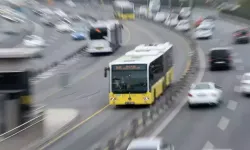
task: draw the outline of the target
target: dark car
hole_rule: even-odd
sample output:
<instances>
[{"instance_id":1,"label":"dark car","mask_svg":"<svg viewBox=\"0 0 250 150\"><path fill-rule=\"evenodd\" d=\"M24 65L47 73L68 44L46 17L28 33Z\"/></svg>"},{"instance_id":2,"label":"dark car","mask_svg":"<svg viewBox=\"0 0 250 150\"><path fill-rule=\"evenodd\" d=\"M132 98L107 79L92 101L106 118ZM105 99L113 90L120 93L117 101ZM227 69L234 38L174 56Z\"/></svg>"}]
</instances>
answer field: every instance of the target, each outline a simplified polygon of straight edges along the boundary
<instances>
[{"instance_id":1,"label":"dark car","mask_svg":"<svg viewBox=\"0 0 250 150\"><path fill-rule=\"evenodd\" d=\"M250 38L250 34L249 29L242 29L235 31L233 34L233 43L237 44L238 43L248 43Z\"/></svg>"},{"instance_id":2,"label":"dark car","mask_svg":"<svg viewBox=\"0 0 250 150\"><path fill-rule=\"evenodd\" d=\"M231 69L233 64L231 53L231 48L221 47L217 47L219 48L215 48L211 49L208 55L209 59L210 69L211 71L215 69L222 69L226 68L227 69Z\"/></svg>"},{"instance_id":3,"label":"dark car","mask_svg":"<svg viewBox=\"0 0 250 150\"><path fill-rule=\"evenodd\" d=\"M203 19L206 20L206 19L209 20L214 20L215 22L216 18L215 16L208 16Z\"/></svg>"}]
</instances>

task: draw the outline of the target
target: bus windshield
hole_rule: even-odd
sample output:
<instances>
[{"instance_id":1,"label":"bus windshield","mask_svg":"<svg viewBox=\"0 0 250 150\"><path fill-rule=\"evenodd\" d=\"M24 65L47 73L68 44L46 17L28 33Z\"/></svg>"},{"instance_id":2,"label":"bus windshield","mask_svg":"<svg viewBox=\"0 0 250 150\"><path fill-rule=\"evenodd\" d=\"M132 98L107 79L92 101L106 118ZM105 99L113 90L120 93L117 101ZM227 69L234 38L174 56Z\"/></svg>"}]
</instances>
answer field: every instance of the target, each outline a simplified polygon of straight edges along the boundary
<instances>
[{"instance_id":1,"label":"bus windshield","mask_svg":"<svg viewBox=\"0 0 250 150\"><path fill-rule=\"evenodd\" d=\"M122 13L125 14L129 14L134 13L134 9L131 7L125 7L122 9Z\"/></svg>"},{"instance_id":2,"label":"bus windshield","mask_svg":"<svg viewBox=\"0 0 250 150\"><path fill-rule=\"evenodd\" d=\"M107 28L91 28L89 33L90 35L89 36L91 40L95 40L106 39L103 37L107 37Z\"/></svg>"},{"instance_id":3,"label":"bus windshield","mask_svg":"<svg viewBox=\"0 0 250 150\"><path fill-rule=\"evenodd\" d=\"M147 65L133 65L133 67L135 66L138 68L127 68L126 69L127 65L118 65L112 67L112 75L111 79L112 85L112 92L116 94L123 93L146 93L147 91ZM117 66L122 68L115 68L113 67L118 67Z\"/></svg>"}]
</instances>

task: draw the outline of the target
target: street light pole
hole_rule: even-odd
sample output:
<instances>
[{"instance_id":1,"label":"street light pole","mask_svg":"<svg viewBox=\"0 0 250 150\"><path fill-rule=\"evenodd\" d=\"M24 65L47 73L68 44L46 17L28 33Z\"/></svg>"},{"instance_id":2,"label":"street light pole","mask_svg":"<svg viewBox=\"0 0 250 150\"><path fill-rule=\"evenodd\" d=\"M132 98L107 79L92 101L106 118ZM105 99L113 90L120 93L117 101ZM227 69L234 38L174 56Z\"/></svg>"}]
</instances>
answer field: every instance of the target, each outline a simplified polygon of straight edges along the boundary
<instances>
[{"instance_id":1,"label":"street light pole","mask_svg":"<svg viewBox=\"0 0 250 150\"><path fill-rule=\"evenodd\" d=\"M169 18L169 25L171 28L171 22L172 8L172 0L169 0L168 3L170 12L169 16L168 20Z\"/></svg>"}]
</instances>

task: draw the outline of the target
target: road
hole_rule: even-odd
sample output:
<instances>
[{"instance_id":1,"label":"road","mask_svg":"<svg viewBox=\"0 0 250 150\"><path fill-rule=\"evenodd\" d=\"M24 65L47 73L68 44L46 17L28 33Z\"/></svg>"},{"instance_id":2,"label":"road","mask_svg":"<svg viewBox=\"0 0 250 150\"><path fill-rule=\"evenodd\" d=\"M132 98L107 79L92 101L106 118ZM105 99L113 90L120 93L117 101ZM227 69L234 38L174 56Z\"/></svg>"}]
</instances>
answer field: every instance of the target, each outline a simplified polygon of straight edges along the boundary
<instances>
[{"instance_id":1,"label":"road","mask_svg":"<svg viewBox=\"0 0 250 150\"><path fill-rule=\"evenodd\" d=\"M110 137L116 134L120 129L125 128L130 120L140 114L141 111L148 108L135 109L131 108L123 109L117 109L108 106L108 80L103 78L103 68L112 60L130 50L139 44L143 43L162 42L170 41L174 45L175 75L175 79L179 78L185 69L188 55L188 45L183 39L176 35L159 26L146 23L148 22L137 20L139 21L133 21L123 22L126 29L124 33L124 39L129 39L120 50L113 54L114 55L99 57L91 57L86 55L83 59L80 60L74 68L83 71L79 75L79 80L75 82L75 84L52 95L45 100L37 98L35 103L40 103L47 104L48 107L60 107L58 108L67 107L79 109L83 120L79 128L64 138L54 142L51 147L44 147L44 149L51 149L55 150L68 149L73 149L75 150L84 148L85 149L90 149L99 144L105 142ZM87 66L84 64L91 62L93 63ZM47 83L49 81L54 82L54 81L48 79L48 81L43 81Z\"/></svg>"},{"instance_id":2,"label":"road","mask_svg":"<svg viewBox=\"0 0 250 150\"><path fill-rule=\"evenodd\" d=\"M250 145L249 140L248 128L250 124L248 117L250 113L249 108L249 103L248 98L243 97L239 92L239 80L242 74L249 69L250 65L248 55L249 57L249 44L243 45L231 45L232 37L232 32L235 30L243 27L242 25L236 22L226 22L222 20L216 20L216 28L212 40L197 41L206 54L210 48L221 46L226 46L233 47L233 57L235 69L230 71L216 71L214 72L206 71L202 81L211 81L221 86L224 92L224 103L218 108L206 108L190 110L186 104L175 117L162 131L158 136L163 137L169 142L174 144L177 150L202 150L208 148L240 150L249 150ZM195 9L194 14L194 18L201 16L211 15L217 13L210 10ZM152 135L158 134L155 131Z\"/></svg>"}]
</instances>

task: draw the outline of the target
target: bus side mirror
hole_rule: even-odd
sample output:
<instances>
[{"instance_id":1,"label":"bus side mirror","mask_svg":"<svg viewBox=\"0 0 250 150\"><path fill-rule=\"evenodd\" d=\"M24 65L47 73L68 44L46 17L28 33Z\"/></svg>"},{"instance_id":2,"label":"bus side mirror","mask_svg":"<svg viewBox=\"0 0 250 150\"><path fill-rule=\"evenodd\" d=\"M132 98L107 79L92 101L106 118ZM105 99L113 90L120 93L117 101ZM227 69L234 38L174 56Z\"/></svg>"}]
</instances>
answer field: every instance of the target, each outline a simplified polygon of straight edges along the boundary
<instances>
[{"instance_id":1,"label":"bus side mirror","mask_svg":"<svg viewBox=\"0 0 250 150\"><path fill-rule=\"evenodd\" d=\"M109 71L109 69L110 68L106 67L104 69L104 76L106 79L107 75L107 71Z\"/></svg>"}]
</instances>

